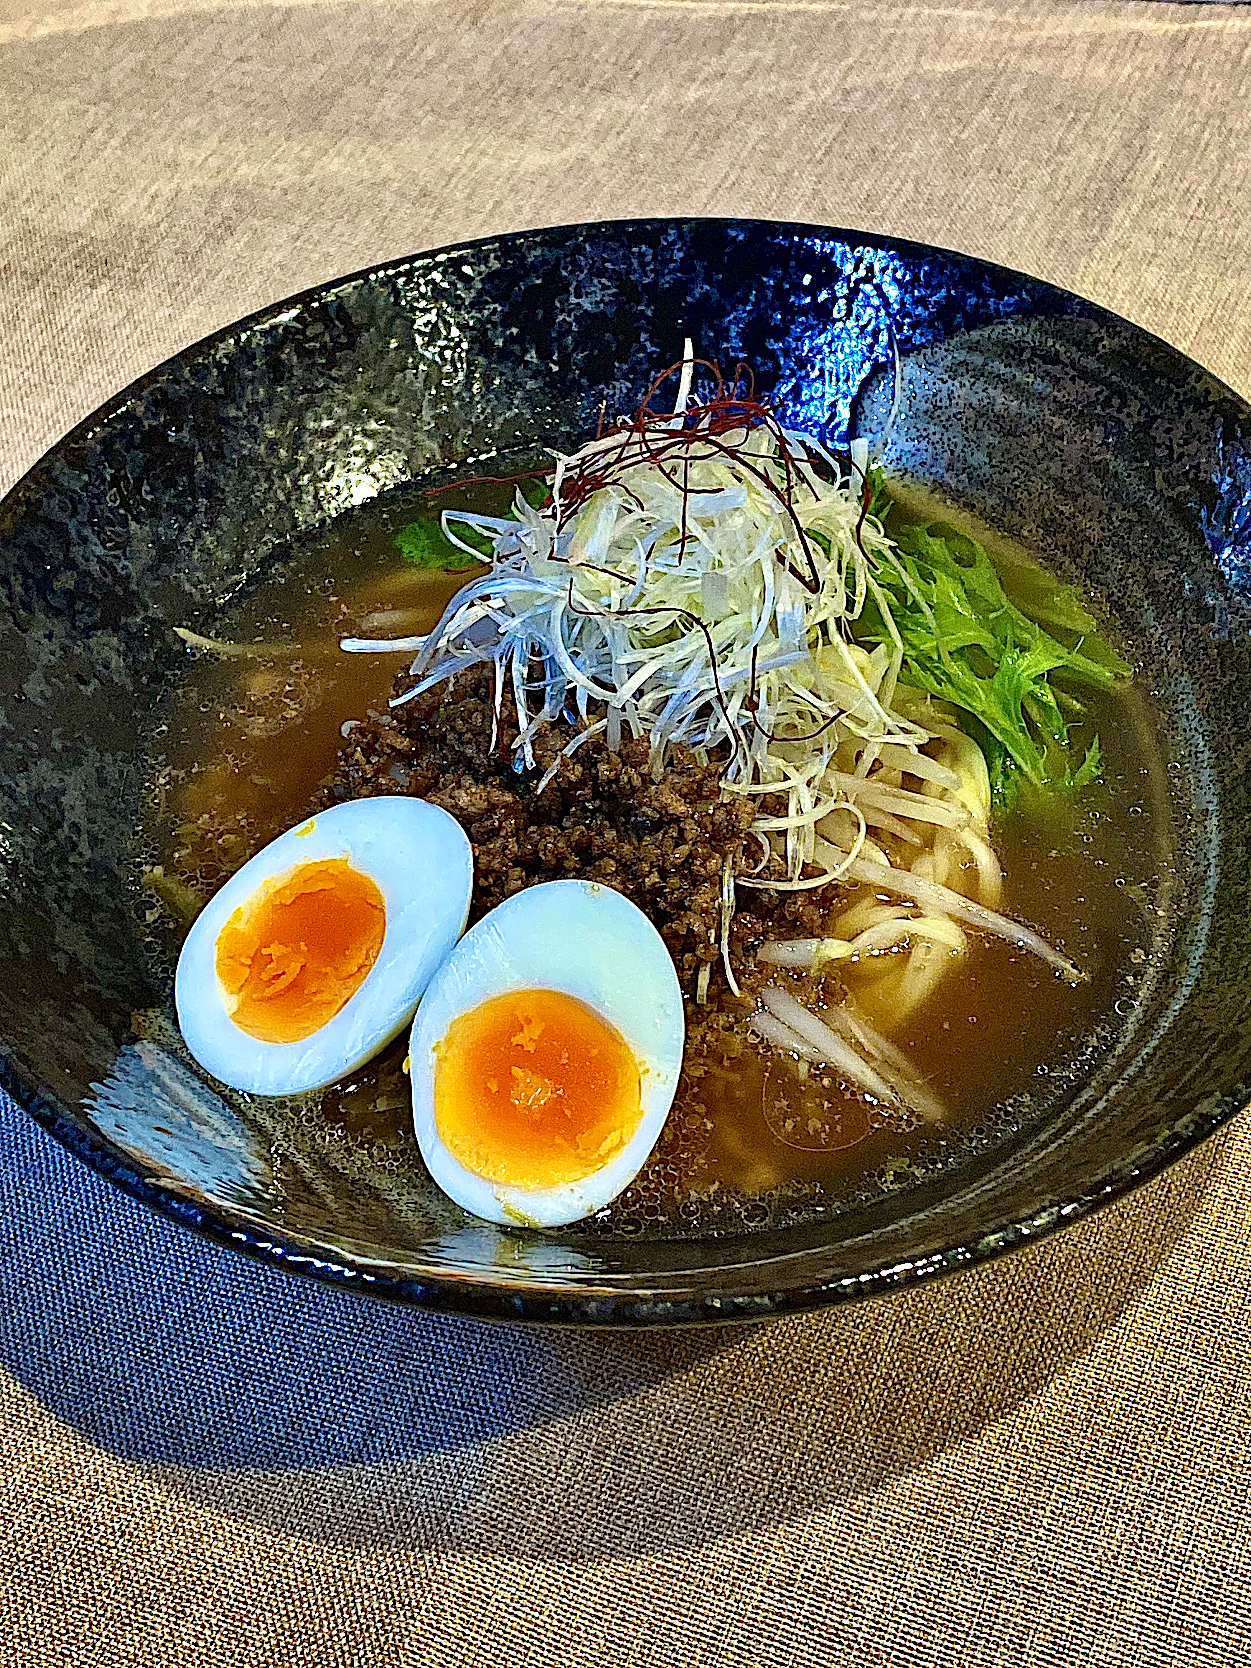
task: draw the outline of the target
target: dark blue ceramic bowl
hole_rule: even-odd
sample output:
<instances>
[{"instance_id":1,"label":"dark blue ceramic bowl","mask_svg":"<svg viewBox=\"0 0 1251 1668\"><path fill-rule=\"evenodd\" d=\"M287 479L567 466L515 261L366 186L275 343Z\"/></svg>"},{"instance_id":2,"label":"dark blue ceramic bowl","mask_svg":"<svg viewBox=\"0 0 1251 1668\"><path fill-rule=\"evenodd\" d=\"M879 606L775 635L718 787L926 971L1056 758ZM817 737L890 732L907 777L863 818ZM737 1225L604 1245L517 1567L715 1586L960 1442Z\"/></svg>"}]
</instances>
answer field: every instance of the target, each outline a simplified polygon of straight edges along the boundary
<instances>
[{"instance_id":1,"label":"dark blue ceramic bowl","mask_svg":"<svg viewBox=\"0 0 1251 1668\"><path fill-rule=\"evenodd\" d=\"M948 253L850 232L762 223L654 221L535 231L401 260L307 293L178 354L77 428L0 505L0 874L0 1081L71 1150L133 1195L209 1237L290 1269L402 1301L496 1317L604 1325L736 1320L859 1297L973 1264L1085 1214L1156 1173L1243 1105L1251 1072L1248 747L1251 743L1251 409L1173 349L1120 320L1035 280ZM220 609L276 552L352 505L468 459L585 435L600 408L630 410L655 367L672 361L684 335L751 364L788 419L837 439L879 423L898 343L903 389L886 461L1054 557L1111 602L1164 715L1179 869L1161 958L1106 1048L1058 1097L940 1172L803 1227L722 1238L616 1240L575 1230L539 1237L464 1221L419 1187L398 1194L363 1168L327 1158L299 1118L276 1130L274 1108L224 1099L173 1050L135 1036L131 1015L169 1002L169 976L143 950L132 848L148 732L184 654L173 624L211 631Z\"/></svg>"}]
</instances>

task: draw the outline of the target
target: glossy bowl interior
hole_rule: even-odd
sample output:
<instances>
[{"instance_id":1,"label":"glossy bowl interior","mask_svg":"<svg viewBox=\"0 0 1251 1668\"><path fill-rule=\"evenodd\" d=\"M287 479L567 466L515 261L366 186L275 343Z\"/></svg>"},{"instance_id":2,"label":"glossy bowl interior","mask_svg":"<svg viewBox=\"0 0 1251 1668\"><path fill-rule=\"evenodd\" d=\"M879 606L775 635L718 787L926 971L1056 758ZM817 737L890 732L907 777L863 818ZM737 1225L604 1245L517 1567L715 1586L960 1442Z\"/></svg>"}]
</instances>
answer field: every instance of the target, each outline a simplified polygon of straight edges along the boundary
<instances>
[{"instance_id":1,"label":"glossy bowl interior","mask_svg":"<svg viewBox=\"0 0 1251 1668\"><path fill-rule=\"evenodd\" d=\"M1176 352L1124 322L1031 279L947 253L841 231L741 222L663 221L542 230L414 257L325 286L194 346L142 379L58 445L0 505L0 1081L65 1144L129 1192L213 1238L292 1269L404 1301L498 1317L612 1325L732 1320L857 1297L959 1268L1076 1218L1158 1170L1244 1104L1251 1071L1247 750L1251 742L1251 409ZM1011 1136L862 1206L794 1229L702 1239L625 1239L501 1230L462 1217L428 1193L397 1193L299 1135L297 1111L221 1096L178 1051L132 1029L133 1014L169 1005L169 979L143 952L133 853L148 733L185 653L173 625L211 632L222 608L290 542L346 510L438 470L508 449L578 441L601 409L631 410L655 367L675 359L687 334L725 361L748 360L788 421L838 439L884 431L898 349L902 377L885 462L1051 556L1105 599L1138 656L1164 720L1178 869L1160 923L1161 953L1107 1046Z\"/></svg>"}]
</instances>

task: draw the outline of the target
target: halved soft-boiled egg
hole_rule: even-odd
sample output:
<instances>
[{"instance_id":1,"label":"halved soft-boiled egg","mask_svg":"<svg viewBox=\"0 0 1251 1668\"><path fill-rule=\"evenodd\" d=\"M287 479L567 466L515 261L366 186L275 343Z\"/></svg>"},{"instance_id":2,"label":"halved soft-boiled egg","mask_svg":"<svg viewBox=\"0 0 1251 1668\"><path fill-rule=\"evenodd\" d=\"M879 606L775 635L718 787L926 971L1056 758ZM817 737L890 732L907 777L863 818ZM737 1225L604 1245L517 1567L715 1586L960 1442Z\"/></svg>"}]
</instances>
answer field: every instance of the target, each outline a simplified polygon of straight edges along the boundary
<instances>
[{"instance_id":1,"label":"halved soft-boiled egg","mask_svg":"<svg viewBox=\"0 0 1251 1668\"><path fill-rule=\"evenodd\" d=\"M344 803L306 820L262 849L217 892L197 918L184 943L176 972L175 999L180 1029L193 1056L214 1076L235 1088L261 1095L293 1094L325 1087L369 1059L407 1024L428 982L465 929L472 884L472 850L464 831L453 817L425 800L385 795Z\"/></svg>"},{"instance_id":2,"label":"halved soft-boiled egg","mask_svg":"<svg viewBox=\"0 0 1251 1668\"><path fill-rule=\"evenodd\" d=\"M611 1201L633 1180L657 1142L677 1086L684 1045L684 1014L677 972L661 937L646 916L624 896L599 884L569 880L537 885L506 900L471 929L430 982L414 1021L409 1055L417 1143L435 1182L465 1209L491 1221L553 1227L578 1220Z\"/></svg>"}]
</instances>

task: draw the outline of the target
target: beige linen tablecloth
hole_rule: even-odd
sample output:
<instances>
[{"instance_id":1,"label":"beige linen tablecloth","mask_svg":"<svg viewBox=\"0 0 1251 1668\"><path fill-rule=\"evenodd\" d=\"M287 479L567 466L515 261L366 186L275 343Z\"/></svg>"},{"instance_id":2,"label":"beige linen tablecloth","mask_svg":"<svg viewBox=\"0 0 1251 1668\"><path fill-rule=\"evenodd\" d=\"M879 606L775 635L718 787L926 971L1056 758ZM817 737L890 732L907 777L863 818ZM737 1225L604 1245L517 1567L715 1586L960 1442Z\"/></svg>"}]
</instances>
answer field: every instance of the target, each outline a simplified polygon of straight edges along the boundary
<instances>
[{"instance_id":1,"label":"beige linen tablecloth","mask_svg":"<svg viewBox=\"0 0 1251 1668\"><path fill-rule=\"evenodd\" d=\"M0 1319L0 1661L9 1664L877 1664L1235 1664L1251 1642L1251 1321L1248 1309L1251 1127L1245 1119L1136 1196L1071 1232L948 1285L732 1336L530 1335L386 1310L242 1264L111 1195L8 1106L2 1123L4 1312ZM633 214L747 214L862 226L929 240L1026 269L1123 311L1251 395L1251 10L1221 6L799 0L219 0L0 0L0 486L119 385L198 336L284 294L387 256L510 227Z\"/></svg>"}]
</instances>

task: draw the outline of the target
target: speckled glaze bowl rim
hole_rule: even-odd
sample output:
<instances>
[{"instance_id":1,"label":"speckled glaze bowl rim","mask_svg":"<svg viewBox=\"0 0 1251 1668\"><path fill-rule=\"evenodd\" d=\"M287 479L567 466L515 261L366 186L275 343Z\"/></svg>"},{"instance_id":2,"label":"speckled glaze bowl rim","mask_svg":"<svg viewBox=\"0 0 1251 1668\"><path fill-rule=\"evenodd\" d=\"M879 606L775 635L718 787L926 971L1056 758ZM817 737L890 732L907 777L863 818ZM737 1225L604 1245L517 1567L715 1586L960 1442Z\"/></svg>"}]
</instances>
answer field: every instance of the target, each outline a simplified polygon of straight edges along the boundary
<instances>
[{"instance_id":1,"label":"speckled glaze bowl rim","mask_svg":"<svg viewBox=\"0 0 1251 1668\"><path fill-rule=\"evenodd\" d=\"M340 1259L315 1242L278 1238L223 1206L209 1209L161 1184L143 1168L60 1110L43 1086L30 1082L13 1067L0 1038L0 1087L65 1148L110 1183L158 1213L210 1240L272 1267L395 1303L483 1320L594 1327L722 1325L764 1319L855 1301L917 1285L983 1264L1091 1215L1151 1180L1218 1130L1251 1101L1251 1083L1206 1103L1095 1176L1086 1190L997 1224L973 1239L944 1245L922 1255L832 1279L785 1282L785 1264L811 1260L811 1251L746 1259L757 1268L775 1262L781 1278L775 1289L748 1294L716 1291L714 1268L691 1274L702 1289L690 1292L590 1283L577 1289L517 1286L444 1276L407 1278ZM969 262L983 270L1026 280L1087 314L1129 329L1179 367L1200 373L1210 388L1251 414L1242 396L1164 339L1060 286L977 256L922 242L844 227L732 217L673 216L622 219L531 227L427 249L376 263L307 288L262 307L183 347L143 373L71 428L17 480L0 502L1 509L21 495L27 483L59 450L87 441L108 422L134 405L175 366L269 326L350 286L403 273L417 264L525 243L530 238L610 232L648 235L682 226L706 225L768 232L788 238L816 237L913 256ZM717 1241L738 1250L750 1235Z\"/></svg>"}]
</instances>

